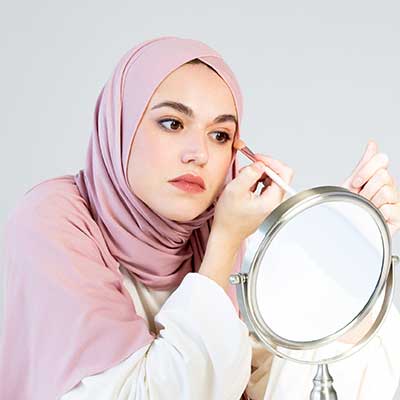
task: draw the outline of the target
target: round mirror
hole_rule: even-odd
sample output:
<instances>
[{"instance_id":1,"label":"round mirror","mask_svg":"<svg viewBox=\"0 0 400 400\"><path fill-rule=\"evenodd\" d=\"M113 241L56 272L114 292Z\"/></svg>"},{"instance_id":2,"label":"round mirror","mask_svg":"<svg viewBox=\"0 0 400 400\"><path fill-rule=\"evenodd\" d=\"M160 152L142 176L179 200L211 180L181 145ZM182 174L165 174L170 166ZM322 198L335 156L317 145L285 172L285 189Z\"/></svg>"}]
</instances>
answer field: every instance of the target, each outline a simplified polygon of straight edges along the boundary
<instances>
[{"instance_id":1,"label":"round mirror","mask_svg":"<svg viewBox=\"0 0 400 400\"><path fill-rule=\"evenodd\" d=\"M279 229L273 240L262 244L263 251L256 277L255 296L260 314L274 333L282 338L298 342L313 341L327 337L340 331L359 314L367 303L377 284L382 271L383 249L381 235L378 227L366 210L354 204L336 202L332 204L337 207L339 212L323 204L319 204L303 211ZM368 227L368 237L359 234L350 221L339 213L343 209L359 217Z\"/></svg>"},{"instance_id":2,"label":"round mirror","mask_svg":"<svg viewBox=\"0 0 400 400\"><path fill-rule=\"evenodd\" d=\"M248 238L246 252L240 273L231 276L231 283L236 284L240 308L249 329L265 346L278 356L302 363L325 364L345 358L365 345L382 323L392 299L393 280L390 232L380 211L368 200L341 187L325 186L311 189L298 193L283 202L272 212L255 233Z\"/></svg>"}]
</instances>

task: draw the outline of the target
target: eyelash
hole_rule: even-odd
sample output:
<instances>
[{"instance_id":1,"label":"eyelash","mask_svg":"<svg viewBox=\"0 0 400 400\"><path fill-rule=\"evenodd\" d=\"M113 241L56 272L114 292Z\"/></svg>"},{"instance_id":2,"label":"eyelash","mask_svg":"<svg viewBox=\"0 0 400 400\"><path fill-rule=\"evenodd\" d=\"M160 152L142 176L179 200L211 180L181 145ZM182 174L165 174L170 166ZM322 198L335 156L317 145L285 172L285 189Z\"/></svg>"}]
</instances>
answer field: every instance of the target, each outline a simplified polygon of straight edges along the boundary
<instances>
[{"instance_id":1,"label":"eyelash","mask_svg":"<svg viewBox=\"0 0 400 400\"><path fill-rule=\"evenodd\" d=\"M168 118L166 119L162 119L158 121L158 123L162 129L169 131L171 131L171 129L166 128L162 123L167 121L171 121L178 122L183 128L183 124L178 120L173 118ZM224 135L225 139L223 142L217 140L217 141L219 144L223 144L231 140L231 136L229 133L222 131L215 131L215 133L219 133Z\"/></svg>"}]
</instances>

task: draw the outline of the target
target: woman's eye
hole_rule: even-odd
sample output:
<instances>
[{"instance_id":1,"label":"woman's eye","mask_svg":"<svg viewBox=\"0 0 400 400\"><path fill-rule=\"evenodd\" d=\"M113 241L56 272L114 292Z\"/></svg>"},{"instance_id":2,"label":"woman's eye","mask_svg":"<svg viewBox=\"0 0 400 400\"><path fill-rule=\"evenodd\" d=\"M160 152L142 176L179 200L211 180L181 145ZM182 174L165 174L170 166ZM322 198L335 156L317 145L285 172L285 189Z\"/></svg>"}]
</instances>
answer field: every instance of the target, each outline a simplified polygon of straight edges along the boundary
<instances>
[{"instance_id":1,"label":"woman's eye","mask_svg":"<svg viewBox=\"0 0 400 400\"><path fill-rule=\"evenodd\" d=\"M163 119L158 122L164 129L171 130L176 130L177 127L182 126L182 125L178 120L174 119ZM172 128L172 129L167 127L164 125L162 124L166 122L172 122L171 126Z\"/></svg>"},{"instance_id":2,"label":"woman's eye","mask_svg":"<svg viewBox=\"0 0 400 400\"><path fill-rule=\"evenodd\" d=\"M216 136L214 136L217 142L221 143L225 143L231 139L230 135L228 133L220 131L216 131L211 134Z\"/></svg>"},{"instance_id":3,"label":"woman's eye","mask_svg":"<svg viewBox=\"0 0 400 400\"><path fill-rule=\"evenodd\" d=\"M167 119L163 119L158 121L158 124L164 129L170 131L174 131L178 130L179 127L183 127L183 124L179 121L173 118L169 118ZM216 131L211 133L214 137L217 142L222 144L227 142L227 141L231 140L231 136L226 132L220 131ZM163 124L165 124L166 123L171 125L169 127Z\"/></svg>"}]
</instances>

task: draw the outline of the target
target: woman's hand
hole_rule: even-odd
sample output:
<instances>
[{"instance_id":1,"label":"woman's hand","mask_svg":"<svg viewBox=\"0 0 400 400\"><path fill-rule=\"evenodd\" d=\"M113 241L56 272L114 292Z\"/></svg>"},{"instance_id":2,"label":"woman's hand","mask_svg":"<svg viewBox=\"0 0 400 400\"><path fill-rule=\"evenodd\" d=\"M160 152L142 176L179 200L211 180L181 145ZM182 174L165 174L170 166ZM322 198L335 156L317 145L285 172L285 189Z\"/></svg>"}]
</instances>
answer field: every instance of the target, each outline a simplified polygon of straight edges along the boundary
<instances>
[{"instance_id":1,"label":"woman's hand","mask_svg":"<svg viewBox=\"0 0 400 400\"><path fill-rule=\"evenodd\" d=\"M217 202L214 214L214 219L203 260L198 272L213 280L226 290L229 286L229 276L235 263L236 255L242 241L248 236L253 233L274 208L280 204L284 196L284 191L266 175L262 167L264 163L274 170L283 180L289 184L293 176L293 170L281 162L266 156L257 154L256 157L259 161L241 169L236 177L226 185ZM259 195L255 194L259 182L263 182L264 186Z\"/></svg>"},{"instance_id":2,"label":"woman's hand","mask_svg":"<svg viewBox=\"0 0 400 400\"><path fill-rule=\"evenodd\" d=\"M262 167L265 164L275 171L286 183L290 183L294 174L293 170L280 161L264 155L256 154L257 162L245 167L241 168L237 177L227 184L218 200L216 207L214 216L213 229L223 233L228 242L238 247L244 239L254 232L267 216L281 203L285 193L280 187L267 176ZM259 182L263 182L264 186L259 195L255 194Z\"/></svg>"},{"instance_id":3,"label":"woman's hand","mask_svg":"<svg viewBox=\"0 0 400 400\"><path fill-rule=\"evenodd\" d=\"M370 140L364 153L361 159L351 175L347 178L341 186L345 187L352 192L363 196L369 200L381 211L384 216L392 236L400 229L400 194L396 186L394 178L389 174L388 169L389 159L386 154L378 152L378 145L372 140Z\"/></svg>"}]
</instances>

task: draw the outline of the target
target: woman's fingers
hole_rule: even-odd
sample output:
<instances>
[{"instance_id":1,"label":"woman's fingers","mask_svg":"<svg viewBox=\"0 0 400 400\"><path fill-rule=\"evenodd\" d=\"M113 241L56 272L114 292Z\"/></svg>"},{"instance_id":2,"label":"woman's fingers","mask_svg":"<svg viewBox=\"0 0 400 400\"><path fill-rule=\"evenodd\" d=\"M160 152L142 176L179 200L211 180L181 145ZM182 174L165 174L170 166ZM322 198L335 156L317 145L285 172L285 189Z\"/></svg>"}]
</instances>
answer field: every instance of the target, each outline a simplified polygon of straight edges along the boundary
<instances>
[{"instance_id":1,"label":"woman's fingers","mask_svg":"<svg viewBox=\"0 0 400 400\"><path fill-rule=\"evenodd\" d=\"M382 186L387 185L394 184L393 179L386 168L379 168L376 172L372 178L367 182L359 193L359 194L363 196L369 200L372 199Z\"/></svg>"},{"instance_id":2,"label":"woman's fingers","mask_svg":"<svg viewBox=\"0 0 400 400\"><path fill-rule=\"evenodd\" d=\"M388 170L389 158L386 153L378 152L378 146L374 141L370 140L362 158L352 174L345 181L342 186L354 193L361 195L371 201L383 214L392 236L400 229L400 193L396 186L395 178L389 174Z\"/></svg>"},{"instance_id":3,"label":"woman's fingers","mask_svg":"<svg viewBox=\"0 0 400 400\"><path fill-rule=\"evenodd\" d=\"M261 178L264 173L263 164L260 160L251 164L240 169L238 176L232 182L231 186L239 188L240 191L254 191L260 178Z\"/></svg>"},{"instance_id":4,"label":"woman's fingers","mask_svg":"<svg viewBox=\"0 0 400 400\"><path fill-rule=\"evenodd\" d=\"M358 173L369 161L374 155L378 153L378 146L376 142L372 140L369 140L366 147L363 155L352 173L349 178L351 184L353 183L354 179L358 174Z\"/></svg>"},{"instance_id":5,"label":"woman's fingers","mask_svg":"<svg viewBox=\"0 0 400 400\"><path fill-rule=\"evenodd\" d=\"M263 187L260 192L260 203L263 209L270 210L274 209L282 200L286 192L268 176L263 166L266 165L279 175L285 182L290 183L293 177L294 171L281 161L265 155L259 154L255 154L257 162L241 168L238 175L235 180L235 185L231 188L235 190L235 186L240 187L240 190L248 191L252 195L256 190L259 183L263 183Z\"/></svg>"},{"instance_id":6,"label":"woman's fingers","mask_svg":"<svg viewBox=\"0 0 400 400\"><path fill-rule=\"evenodd\" d=\"M285 191L279 185L269 178L271 184L263 189L260 196L260 200L271 210L275 208L282 200L285 194ZM286 183L290 184L293 178L294 174L294 170L287 165L281 161L261 154L256 154L256 158L262 161L283 179Z\"/></svg>"},{"instance_id":7,"label":"woman's fingers","mask_svg":"<svg viewBox=\"0 0 400 400\"><path fill-rule=\"evenodd\" d=\"M369 161L374 155L378 153L378 146L376 142L372 140L369 140L363 155L351 174L341 185L342 186L353 192L358 193L359 190L353 186L354 180L358 174L358 173Z\"/></svg>"},{"instance_id":8,"label":"woman's fingers","mask_svg":"<svg viewBox=\"0 0 400 400\"><path fill-rule=\"evenodd\" d=\"M389 204L387 203L383 205L379 208L382 213L384 216L389 228L390 232L392 236L397 232L399 231L400 227L400 202L399 202L395 204Z\"/></svg>"},{"instance_id":9,"label":"woman's fingers","mask_svg":"<svg viewBox=\"0 0 400 400\"><path fill-rule=\"evenodd\" d=\"M389 157L384 153L379 153L374 155L373 155L371 159L362 166L356 173L352 181L352 186L356 188L361 188L367 181L373 177L378 170L383 168L387 168L389 163Z\"/></svg>"},{"instance_id":10,"label":"woman's fingers","mask_svg":"<svg viewBox=\"0 0 400 400\"><path fill-rule=\"evenodd\" d=\"M383 185L372 198L371 201L374 205L378 208L382 207L385 204L396 204L396 203L400 202L399 195L399 194L396 189L396 188L390 185Z\"/></svg>"},{"instance_id":11,"label":"woman's fingers","mask_svg":"<svg viewBox=\"0 0 400 400\"><path fill-rule=\"evenodd\" d=\"M250 192L255 192L259 184L262 183L263 185L264 186L269 185L270 181L270 177L269 179L268 177L265 172L264 172L258 180L249 188ZM247 166L245 166L239 169L239 173L245 168L249 167Z\"/></svg>"}]
</instances>

